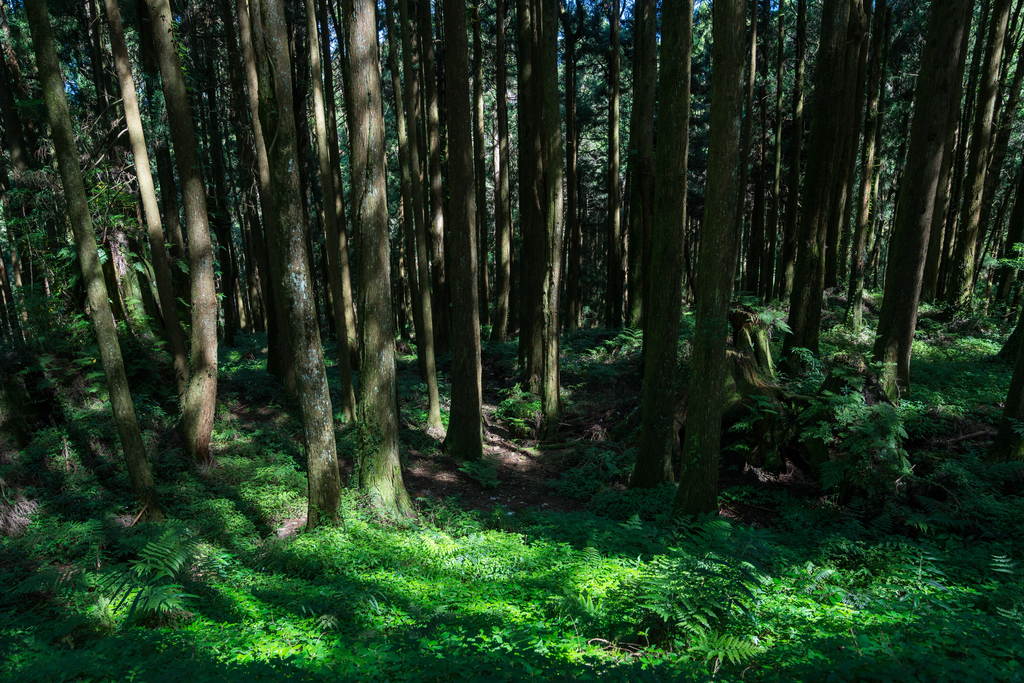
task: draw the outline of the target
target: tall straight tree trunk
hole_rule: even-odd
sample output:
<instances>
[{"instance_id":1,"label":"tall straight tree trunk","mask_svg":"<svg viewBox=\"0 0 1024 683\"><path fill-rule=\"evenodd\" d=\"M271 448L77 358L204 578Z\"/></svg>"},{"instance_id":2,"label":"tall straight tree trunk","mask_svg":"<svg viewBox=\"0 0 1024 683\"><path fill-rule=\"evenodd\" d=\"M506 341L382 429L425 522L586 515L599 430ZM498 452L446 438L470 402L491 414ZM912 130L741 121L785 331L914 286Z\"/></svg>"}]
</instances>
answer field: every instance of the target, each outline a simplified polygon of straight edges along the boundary
<instances>
[{"instance_id":1,"label":"tall straight tree trunk","mask_svg":"<svg viewBox=\"0 0 1024 683\"><path fill-rule=\"evenodd\" d=\"M268 272L262 226L257 209L258 198L256 188L258 181L253 136L243 84L243 73L238 41L236 37L230 0L221 0L221 12L226 38L228 61L228 74L231 85L232 105L240 154L239 182L241 190L240 197L244 216L243 231L247 277L255 331L264 331L267 327L267 304L264 291L270 286L266 280Z\"/></svg>"},{"instance_id":2,"label":"tall straight tree trunk","mask_svg":"<svg viewBox=\"0 0 1024 683\"><path fill-rule=\"evenodd\" d=\"M421 310L423 338L417 340L417 349L422 360L428 391L428 427L438 429L442 428L435 359L434 330L427 241L427 229L425 221L424 193L422 188L418 128L419 114L418 70L415 62L417 33L408 9L408 0L398 0L402 26L403 64L406 78L405 109L407 120L412 207L415 230L419 291L419 300L417 304Z\"/></svg>"},{"instance_id":3,"label":"tall straight tree trunk","mask_svg":"<svg viewBox=\"0 0 1024 683\"><path fill-rule=\"evenodd\" d=\"M473 0L473 119L474 123L473 134L475 184L476 195L475 199L477 240L477 269L479 316L481 324L490 325L489 286L487 262L488 226L486 194L486 152L484 122L484 101L483 56L481 40L480 0Z\"/></svg>"},{"instance_id":4,"label":"tall straight tree trunk","mask_svg":"<svg viewBox=\"0 0 1024 683\"><path fill-rule=\"evenodd\" d=\"M606 246L607 277L605 323L608 328L617 328L622 325L623 283L621 244L621 203L619 179L620 165L620 0L612 0L610 26L609 77L608 152L607 182L608 194L608 222Z\"/></svg>"},{"instance_id":5,"label":"tall straight tree trunk","mask_svg":"<svg viewBox=\"0 0 1024 683\"><path fill-rule=\"evenodd\" d=\"M630 188L627 235L629 260L627 276L628 290L626 319L630 327L641 327L645 326L646 293L649 289L654 187L654 127L657 60L657 13L656 0L637 0L634 5L634 76L633 105L630 120L628 169Z\"/></svg>"},{"instance_id":6,"label":"tall straight tree trunk","mask_svg":"<svg viewBox=\"0 0 1024 683\"><path fill-rule=\"evenodd\" d=\"M271 189L274 194L274 219L277 227L274 251L282 277L283 304L287 315L287 330L296 368L298 396L303 426L303 440L307 463L308 491L306 529L311 530L324 521L335 523L339 518L337 510L340 486L331 402L314 304L306 237L307 223L303 216L292 80L291 60L289 55L285 11L281 0L259 0L264 54L273 66L268 78L260 80L260 122L264 132L274 131L268 153L271 166Z\"/></svg>"},{"instance_id":7,"label":"tall straight tree trunk","mask_svg":"<svg viewBox=\"0 0 1024 683\"><path fill-rule=\"evenodd\" d=\"M97 249L69 111L65 95L65 87L55 49L46 0L26 0L25 7L28 17L39 78L53 139L53 143L90 308L93 327L107 384L113 416L124 453L132 489L145 514L151 521L163 521L163 516L157 499L153 477L147 459L145 447L137 420L97 253Z\"/></svg>"},{"instance_id":8,"label":"tall straight tree trunk","mask_svg":"<svg viewBox=\"0 0 1024 683\"><path fill-rule=\"evenodd\" d=\"M442 173L442 145L439 96L430 0L419 0L418 7L417 27L419 32L425 98L427 147L429 168L429 216L427 223L430 238L429 243L433 294L434 338L436 352L442 356L450 350L450 306L444 248L444 187Z\"/></svg>"},{"instance_id":9,"label":"tall straight tree trunk","mask_svg":"<svg viewBox=\"0 0 1024 683\"><path fill-rule=\"evenodd\" d=\"M233 294L236 274L233 252L233 243L230 214L228 208L224 173L219 110L216 95L217 84L211 54L214 45L208 44L204 54L208 91L210 129L208 137L210 146L211 172L213 180L215 211L212 217L212 222L219 246L220 255L218 260L221 272L221 301L224 314L223 336L225 345L229 347L234 346L234 335L237 324L237 311Z\"/></svg>"},{"instance_id":10,"label":"tall straight tree trunk","mask_svg":"<svg viewBox=\"0 0 1024 683\"><path fill-rule=\"evenodd\" d=\"M871 216L871 187L876 174L875 142L880 120L879 95L882 84L884 66L882 62L886 28L886 0L876 0L873 26L871 35L872 45L867 101L867 109L861 155L861 174L856 206L856 221L852 241L852 259L846 316L846 324L855 332L859 332L862 322L862 303L865 274L868 227Z\"/></svg>"},{"instance_id":11,"label":"tall straight tree trunk","mask_svg":"<svg viewBox=\"0 0 1024 683\"><path fill-rule=\"evenodd\" d=\"M277 259L269 252L277 242L277 226L274 221L275 211L271 186L271 174L266 141L259 120L259 81L270 76L263 47L262 28L258 8L254 8L244 0L237 0L239 34L246 77L246 87L253 124L253 135L259 181L259 194L264 228L268 281L265 293L268 305L268 349L267 370L281 381L289 395L297 396L297 389L293 356L291 351L282 293L280 289L282 278Z\"/></svg>"},{"instance_id":12,"label":"tall straight tree trunk","mask_svg":"<svg viewBox=\"0 0 1024 683\"><path fill-rule=\"evenodd\" d=\"M412 194L412 182L409 155L409 142L401 77L401 70L399 45L401 40L395 19L395 0L387 0L385 7L385 19L389 49L389 69L391 76L396 118L396 128L398 143L401 197L402 201L401 218L401 230L405 251L403 261L407 276L409 300L417 344L422 343L423 335L422 308L419 299L420 292L416 264L416 222L414 214ZM418 367L421 378L426 380L426 369L422 353L418 353Z\"/></svg>"},{"instance_id":13,"label":"tall straight tree trunk","mask_svg":"<svg viewBox=\"0 0 1024 683\"><path fill-rule=\"evenodd\" d=\"M838 121L834 133L837 139L835 169L829 194L829 211L826 228L823 288L831 289L839 284L839 260L843 258L843 227L847 206L851 204L851 190L856 163L856 140L859 134L862 84L866 63L866 45L863 41L870 27L864 16L864 0L852 0L847 25L846 45L844 52L842 74L843 87ZM812 334L817 337L817 327Z\"/></svg>"},{"instance_id":14,"label":"tall straight tree trunk","mask_svg":"<svg viewBox=\"0 0 1024 683\"><path fill-rule=\"evenodd\" d=\"M349 256L349 243L344 198L334 83L334 73L331 56L330 41L324 39L322 47L324 74L325 108L327 124L328 142L333 180L335 208L337 218L339 242L339 264L345 316L345 327L351 359L350 366L357 366L359 344L352 287L352 280ZM324 36L329 36L328 9L329 0L317 0L320 30ZM342 32L335 22L336 31Z\"/></svg>"},{"instance_id":15,"label":"tall straight tree trunk","mask_svg":"<svg viewBox=\"0 0 1024 683\"><path fill-rule=\"evenodd\" d=\"M544 181L543 122L540 111L543 105L540 95L542 88L538 81L542 78L539 54L541 23L536 0L517 0L518 51L518 96L520 233L522 240L519 277L519 363L525 370L524 384L531 393L539 393L543 363L542 349L543 319L543 287L545 266L544 243L545 212Z\"/></svg>"},{"instance_id":16,"label":"tall straight tree trunk","mask_svg":"<svg viewBox=\"0 0 1024 683\"><path fill-rule=\"evenodd\" d=\"M850 117L849 138L847 148L846 173L841 232L836 254L834 283L826 286L838 287L841 281L848 279L851 247L855 209L854 192L857 166L857 144L860 134L863 118L864 97L867 74L867 63L869 51L869 41L873 6L873 0L865 0L860 3L863 9L860 15L864 18L855 26L851 20L851 44L849 48L852 57L856 57L857 66L854 80L853 105ZM860 37L858 49L856 37L858 33Z\"/></svg>"},{"instance_id":17,"label":"tall straight tree trunk","mask_svg":"<svg viewBox=\"0 0 1024 683\"><path fill-rule=\"evenodd\" d=\"M808 144L807 181L804 188L800 226L800 245L789 309L789 326L791 330L784 338L783 353L790 365L791 374L798 374L794 348L807 348L817 352L817 338L824 281L825 242L832 201L833 176L837 171L836 165L841 155L835 132L842 119L842 113L834 104L843 101L845 79L840 76L844 73L845 51L850 5L849 0L825 0L822 17L822 35L819 48L817 72L818 76L811 118L812 124Z\"/></svg>"},{"instance_id":18,"label":"tall straight tree trunk","mask_svg":"<svg viewBox=\"0 0 1024 683\"><path fill-rule=\"evenodd\" d=\"M337 207L334 200L336 193L330 155L330 145L327 130L326 104L322 78L321 53L318 37L317 16L313 0L304 0L308 37L318 164L322 191L327 260L335 321L339 327L337 339L338 366L341 378L342 411L350 423L355 421L355 396L352 382L348 334L340 262L340 244ZM323 34L323 40L329 42L330 34Z\"/></svg>"},{"instance_id":19,"label":"tall straight tree trunk","mask_svg":"<svg viewBox=\"0 0 1024 683\"><path fill-rule=\"evenodd\" d=\"M795 276L796 261L798 253L800 181L801 175L801 146L803 135L804 82L806 31L806 0L798 0L797 28L795 50L795 79L793 97L793 121L789 152L788 198L783 233L783 247L779 271L780 275L778 296L781 300L789 299L792 293Z\"/></svg>"},{"instance_id":20,"label":"tall straight tree trunk","mask_svg":"<svg viewBox=\"0 0 1024 683\"><path fill-rule=\"evenodd\" d=\"M783 74L785 59L785 27L784 16L785 0L779 0L777 11L777 19L778 39L776 53L776 92L774 138L774 152L771 202L768 215L768 247L763 255L761 264L762 280L759 295L766 303L772 299L776 290L778 272L773 270L777 262L780 219L782 179L781 173L782 165L782 135L783 113Z\"/></svg>"},{"instance_id":21,"label":"tall straight tree trunk","mask_svg":"<svg viewBox=\"0 0 1024 683\"><path fill-rule=\"evenodd\" d=\"M756 76L756 66L758 23L758 0L750 0L750 28L749 59L747 64L746 103L743 123L740 154L740 182L737 198L740 208L737 218L736 234L743 238L743 224L746 213L752 131L754 111L754 95ZM748 250L746 268L748 277L744 281L744 290L750 287L750 271L753 266L753 279L756 287L757 273L759 258L755 257L751 261L751 254ZM755 235L748 234L747 245L756 250L760 248L759 239L755 244ZM737 259L742 258L742 251L736 254Z\"/></svg>"},{"instance_id":22,"label":"tall straight tree trunk","mask_svg":"<svg viewBox=\"0 0 1024 683\"><path fill-rule=\"evenodd\" d=\"M745 2L741 0L715 0L713 11L713 70L708 157L711 162L708 168L705 215L701 233L699 264L700 271L695 304L696 315L690 390L680 481L674 507L677 513L688 515L711 512L717 509L718 465L721 436L722 398L726 377L726 341L729 329L727 317L738 238L736 233L740 176L740 143L744 88L745 34Z\"/></svg>"},{"instance_id":23,"label":"tall straight tree trunk","mask_svg":"<svg viewBox=\"0 0 1024 683\"><path fill-rule=\"evenodd\" d=\"M107 14L111 44L132 148L134 165L141 195L152 256L152 262L173 364L179 400L184 396L189 380L188 358L184 334L177 311L177 304L172 285L156 193L150 167L141 117L117 0L105 0L105 10Z\"/></svg>"},{"instance_id":24,"label":"tall straight tree trunk","mask_svg":"<svg viewBox=\"0 0 1024 683\"><path fill-rule=\"evenodd\" d=\"M470 68L466 21L466 0L445 0L443 8L445 47L445 73L447 77L447 104L449 123L451 197L446 228L450 236L451 292L453 314L452 327L453 342L451 415L445 442L446 453L457 460L478 460L483 454L483 438L480 339L477 275L476 197L480 189L474 187L474 169L478 183L483 183L479 155L475 158L475 141L477 135L482 138L481 122L470 103ZM475 10L475 56L479 59L479 11Z\"/></svg>"},{"instance_id":25,"label":"tall straight tree trunk","mask_svg":"<svg viewBox=\"0 0 1024 683\"><path fill-rule=\"evenodd\" d=\"M562 277L564 221L564 185L563 168L564 150L562 134L558 85L558 16L561 5L555 0L540 0L540 17L542 22L539 47L540 95L544 165L545 220L544 227L544 257L545 269L542 290L543 307L541 405L544 420L543 437L549 439L554 438L562 413L560 394L560 336L561 326L559 320Z\"/></svg>"},{"instance_id":26,"label":"tall straight tree trunk","mask_svg":"<svg viewBox=\"0 0 1024 683\"><path fill-rule=\"evenodd\" d=\"M640 447L630 486L648 488L673 479L671 456L674 439L675 385L682 297L683 259L686 230L686 216L690 65L692 46L693 1L666 3L662 17L662 59L659 80L661 95L661 112L659 126L659 154L656 162L654 224L650 302L650 316L645 334L645 372Z\"/></svg>"},{"instance_id":27,"label":"tall straight tree trunk","mask_svg":"<svg viewBox=\"0 0 1024 683\"><path fill-rule=\"evenodd\" d=\"M565 46L565 58L564 62L566 99L566 186L568 190L567 221L568 246L567 251L567 279L564 310L565 326L567 330L576 330L580 325L582 313L580 282L582 266L582 239L577 193L578 135L576 121L577 80L576 67L576 43L582 33L586 10L581 2L576 2L576 30L573 29L573 22L569 12L562 13L562 21Z\"/></svg>"},{"instance_id":28,"label":"tall straight tree trunk","mask_svg":"<svg viewBox=\"0 0 1024 683\"><path fill-rule=\"evenodd\" d=\"M495 257L496 303L490 341L503 342L506 338L510 304L511 284L512 237L509 170L506 51L505 44L506 10L505 0L497 0L496 23L496 114L497 122L495 160L497 172L495 182Z\"/></svg>"},{"instance_id":29,"label":"tall straight tree trunk","mask_svg":"<svg viewBox=\"0 0 1024 683\"><path fill-rule=\"evenodd\" d=\"M179 429L188 454L200 463L205 464L211 462L210 445L215 409L217 381L217 297L214 289L213 256L206 196L193 124L193 118L176 46L171 35L172 16L168 0L147 0L153 25L154 40L160 68L171 133L182 191L188 239L189 269L191 284L191 339L190 378L183 402Z\"/></svg>"},{"instance_id":30,"label":"tall straight tree trunk","mask_svg":"<svg viewBox=\"0 0 1024 683\"><path fill-rule=\"evenodd\" d=\"M874 361L884 364L880 381L888 396L894 400L910 388L910 359L930 228L946 136L960 91L958 82L960 54L966 47L970 24L968 20L970 0L934 0L928 22L928 32L915 94L916 104L900 201L897 206L886 273L885 290L873 352Z\"/></svg>"},{"instance_id":31,"label":"tall straight tree trunk","mask_svg":"<svg viewBox=\"0 0 1024 683\"><path fill-rule=\"evenodd\" d=\"M754 197L750 231L752 248L748 251L751 255L748 268L749 282L747 289L751 294L759 296L766 281L770 276L765 267L765 255L767 251L766 216L766 179L767 109L768 51L770 16L770 0L764 0L765 4L760 19L762 23L760 58L757 62L757 70L760 75L760 83L758 87L757 105L760 121L755 161Z\"/></svg>"},{"instance_id":32,"label":"tall straight tree trunk","mask_svg":"<svg viewBox=\"0 0 1024 683\"><path fill-rule=\"evenodd\" d=\"M403 481L398 449L397 390L393 317L391 313L390 269L383 113L377 38L376 3L372 0L342 0L346 60L349 76L347 82L350 119L353 124L349 130L354 232L357 236L360 334L359 420L357 436L356 467L359 487L367 491L374 507L386 515L411 515L412 505Z\"/></svg>"},{"instance_id":33,"label":"tall straight tree trunk","mask_svg":"<svg viewBox=\"0 0 1024 683\"><path fill-rule=\"evenodd\" d=\"M959 308L969 307L972 301L975 275L975 259L981 218L983 194L993 132L994 111L997 97L1001 61L1007 25L1011 7L1011 0L995 0L992 15L991 27L988 32L984 63L982 67L971 140L955 255L950 274L955 284L947 293L947 300Z\"/></svg>"}]
</instances>

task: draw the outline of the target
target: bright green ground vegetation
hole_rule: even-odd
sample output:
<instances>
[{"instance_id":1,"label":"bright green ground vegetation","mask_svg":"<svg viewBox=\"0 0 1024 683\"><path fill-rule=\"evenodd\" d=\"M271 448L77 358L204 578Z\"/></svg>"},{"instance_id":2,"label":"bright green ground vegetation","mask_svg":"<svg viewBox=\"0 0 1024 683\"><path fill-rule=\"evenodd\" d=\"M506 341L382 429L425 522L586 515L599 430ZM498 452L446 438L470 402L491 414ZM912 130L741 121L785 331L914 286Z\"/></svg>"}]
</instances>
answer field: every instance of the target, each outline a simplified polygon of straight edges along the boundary
<instances>
[{"instance_id":1,"label":"bright green ground vegetation","mask_svg":"<svg viewBox=\"0 0 1024 683\"><path fill-rule=\"evenodd\" d=\"M350 489L342 495L344 526L292 534L305 509L306 485L294 408L263 370L260 339L245 337L238 348L223 350L214 468L197 473L170 435L171 389L158 377L161 354L131 341L125 349L168 525L132 525L135 510L89 348L77 346L77 332L25 367L40 391L55 391L53 418L22 450L3 448L0 557L0 679L11 681L430 681L669 680L1012 681L1024 679L1024 524L1024 467L984 463L985 436L960 439L991 428L1005 394L1011 368L992 360L1006 331L998 320L925 321L920 325L913 369L913 393L895 409L866 405L857 392L819 396L816 404L836 416L825 436L833 459L817 483L786 479L761 483L738 462L759 414L737 424L723 463L720 518L671 520L672 487L642 492L622 490L635 457L635 395L640 339L636 334L583 331L565 339L566 420L575 433L560 450L537 450L559 473L546 482L552 495L579 502L573 512L544 512L545 508L465 510L459 498L419 498L419 520L398 522L374 518ZM442 458L438 443L420 430L425 387L416 383L414 357L402 356L404 443L424 458ZM497 392L497 415L521 445L528 445L535 405L510 379ZM826 354L810 363L810 375L785 385L796 392L821 384L834 354L869 350L870 336L853 339L837 327L823 337ZM464 467L459 476L471 487L502 486L496 467ZM485 349L486 372L513 369L515 343ZM355 436L341 429L338 453L351 461Z\"/></svg>"}]
</instances>

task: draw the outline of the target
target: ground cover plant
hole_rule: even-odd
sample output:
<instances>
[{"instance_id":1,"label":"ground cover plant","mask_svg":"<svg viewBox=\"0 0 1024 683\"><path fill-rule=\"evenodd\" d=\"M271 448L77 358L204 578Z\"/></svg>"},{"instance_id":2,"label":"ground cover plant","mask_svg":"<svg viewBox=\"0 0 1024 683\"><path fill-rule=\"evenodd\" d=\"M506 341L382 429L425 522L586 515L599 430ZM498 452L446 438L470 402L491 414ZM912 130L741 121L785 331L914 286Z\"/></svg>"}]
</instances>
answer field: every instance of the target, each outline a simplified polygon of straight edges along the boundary
<instances>
[{"instance_id":1,"label":"ground cover plant","mask_svg":"<svg viewBox=\"0 0 1024 683\"><path fill-rule=\"evenodd\" d=\"M418 513L414 519L382 519L354 488L342 490L341 524L302 532L306 487L294 406L261 370L263 337L253 336L221 352L222 388L215 430L213 465L198 470L186 460L161 407L169 398L157 376L139 381L160 495L169 521L161 525L138 522L103 404L104 392L82 369L89 352L58 347L46 363L21 367L22 376L53 384L51 426L35 430L24 448L4 447L0 478L4 483L0 659L6 680L650 680L1019 680L1024 653L1024 587L1020 559L1024 466L985 462L985 447L1009 372L992 358L1000 330L948 339L940 325L922 330L914 367L919 395L880 416L850 394L821 395L812 409L834 413L825 443L835 468L815 476L792 465L774 471L745 465L742 447L724 459L718 513L689 519L670 516L673 486L650 490L626 489L635 456L638 346L632 336L582 331L566 338L566 425L556 444L536 442L527 412L507 401L524 401L504 346L488 348L490 416L487 458L475 467L456 467L438 439L410 420L402 431L404 464ZM409 357L401 361L403 413L416 415L427 399ZM827 354L844 358L863 350L866 342L837 329L825 335ZM338 422L343 472L351 471L355 433ZM736 446L756 433L739 426ZM683 354L691 331L683 325Z\"/></svg>"}]
</instances>

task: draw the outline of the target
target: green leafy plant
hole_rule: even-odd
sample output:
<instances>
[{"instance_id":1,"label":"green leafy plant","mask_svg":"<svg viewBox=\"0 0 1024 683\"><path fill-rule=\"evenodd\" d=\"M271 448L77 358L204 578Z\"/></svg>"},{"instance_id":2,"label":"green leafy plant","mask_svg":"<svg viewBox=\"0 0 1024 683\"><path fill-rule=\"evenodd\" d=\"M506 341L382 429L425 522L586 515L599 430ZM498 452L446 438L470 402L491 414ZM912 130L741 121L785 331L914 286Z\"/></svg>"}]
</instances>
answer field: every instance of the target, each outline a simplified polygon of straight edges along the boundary
<instances>
[{"instance_id":1,"label":"green leafy plant","mask_svg":"<svg viewBox=\"0 0 1024 683\"><path fill-rule=\"evenodd\" d=\"M471 478L481 485L484 489L492 489L497 488L500 483L497 474L497 466L494 462L485 458L481 458L476 460L468 460L462 463L459 467L459 471Z\"/></svg>"}]
</instances>

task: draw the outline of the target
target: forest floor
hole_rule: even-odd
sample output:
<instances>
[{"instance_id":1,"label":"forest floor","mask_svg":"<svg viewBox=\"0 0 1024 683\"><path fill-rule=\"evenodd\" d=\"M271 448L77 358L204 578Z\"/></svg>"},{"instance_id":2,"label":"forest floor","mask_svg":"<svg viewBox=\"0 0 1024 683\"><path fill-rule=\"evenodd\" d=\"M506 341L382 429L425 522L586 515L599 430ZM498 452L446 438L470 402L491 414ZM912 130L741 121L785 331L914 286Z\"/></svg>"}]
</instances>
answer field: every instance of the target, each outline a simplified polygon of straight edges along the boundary
<instances>
[{"instance_id":1,"label":"forest floor","mask_svg":"<svg viewBox=\"0 0 1024 683\"><path fill-rule=\"evenodd\" d=\"M562 337L563 423L552 441L536 440L539 403L517 384L516 342L483 346L486 452L481 463L457 463L444 453L443 434L424 429L427 405L412 346L398 342L403 478L419 514L416 520L381 519L351 487L342 492L343 525L305 532L306 485L298 411L265 370L265 337L240 335L236 347L222 348L213 466L200 471L185 460L173 431L174 402L163 352L135 339L124 343L132 385L168 525L137 523L102 385L90 366L96 350L72 335L41 351L3 360L36 388L33 431L24 447L0 442L0 581L11 588L0 595L0 677L16 681L377 680L842 680L1021 680L1024 664L1024 583L1019 566L1024 539L1024 466L984 462L1012 370L994 357L1009 329L999 317L945 321L924 309L914 349L913 392L896 406L867 404L861 392L820 390L842 359L870 351L871 331L855 336L834 325L843 301L827 301L821 350L804 377L778 380L792 392L810 395L825 421L797 417L801 443L823 438L833 470L808 473L785 457L777 467L749 466L754 436L773 409L763 407L729 429L720 472L719 515L687 521L670 517L674 485L643 491L627 489L639 425L641 336L634 331L582 330ZM355 433L339 422L337 441L343 483L352 479ZM682 324L679 387L687 386L691 317ZM446 419L451 385L441 381L442 413ZM442 357L438 367L447 381L451 360Z\"/></svg>"}]
</instances>

